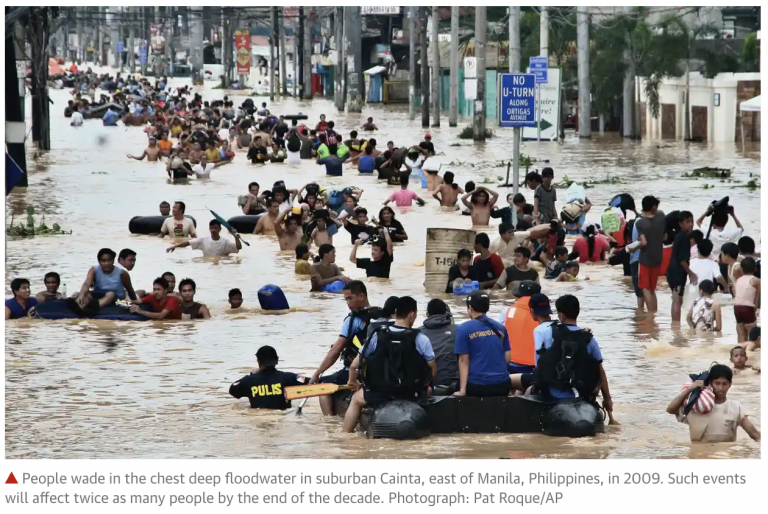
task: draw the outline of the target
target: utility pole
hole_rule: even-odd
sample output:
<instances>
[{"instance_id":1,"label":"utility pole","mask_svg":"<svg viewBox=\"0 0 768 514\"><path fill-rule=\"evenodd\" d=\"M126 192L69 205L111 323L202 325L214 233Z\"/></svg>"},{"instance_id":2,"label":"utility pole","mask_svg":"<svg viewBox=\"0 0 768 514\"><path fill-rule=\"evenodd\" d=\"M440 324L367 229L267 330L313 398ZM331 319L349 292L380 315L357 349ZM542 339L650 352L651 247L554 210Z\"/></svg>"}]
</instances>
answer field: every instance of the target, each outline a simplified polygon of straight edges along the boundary
<instances>
[{"instance_id":1,"label":"utility pole","mask_svg":"<svg viewBox=\"0 0 768 514\"><path fill-rule=\"evenodd\" d=\"M286 45L285 41L286 37L285 31L286 21L284 15L280 17L279 12L278 15L278 24L277 22L278 32L280 62L279 66L280 72L281 96L287 96L288 92L287 87L287 68ZM277 11L278 7L274 7L275 11Z\"/></svg>"},{"instance_id":2,"label":"utility pole","mask_svg":"<svg viewBox=\"0 0 768 514\"><path fill-rule=\"evenodd\" d=\"M293 29L293 62L294 66L293 79L293 97L298 99L299 83L299 60L298 56L300 47L299 42L299 35L300 27L298 18L295 18L292 23Z\"/></svg>"},{"instance_id":3,"label":"utility pole","mask_svg":"<svg viewBox=\"0 0 768 514\"><path fill-rule=\"evenodd\" d=\"M268 67L270 76L269 81L269 92L270 102L274 102L275 96L275 65L276 61L275 56L276 38L278 37L277 32L277 16L276 7L272 7L270 10L271 27L270 42L270 58Z\"/></svg>"},{"instance_id":4,"label":"utility pole","mask_svg":"<svg viewBox=\"0 0 768 514\"><path fill-rule=\"evenodd\" d=\"M362 43L361 39L362 19L359 6L346 6L344 9L345 18L344 23L346 36L344 44L345 52L347 56L347 108L348 112L362 112L363 104L362 61Z\"/></svg>"},{"instance_id":5,"label":"utility pole","mask_svg":"<svg viewBox=\"0 0 768 514\"><path fill-rule=\"evenodd\" d=\"M338 5L334 11L335 32L334 37L336 56L334 80L335 84L334 91L334 98L336 107L340 112L344 111L345 98L344 83L344 63L343 38L344 33L343 28L344 24L343 19L344 8Z\"/></svg>"},{"instance_id":6,"label":"utility pole","mask_svg":"<svg viewBox=\"0 0 768 514\"><path fill-rule=\"evenodd\" d=\"M140 67L142 76L146 76L150 52L149 43L149 36L147 12L147 7L141 7L141 24L140 45L142 41L143 42L146 54L145 62L140 63Z\"/></svg>"},{"instance_id":7,"label":"utility pole","mask_svg":"<svg viewBox=\"0 0 768 514\"><path fill-rule=\"evenodd\" d=\"M302 7L305 13L305 21L306 26L304 31L303 52L303 85L302 92L303 98L311 100L313 98L312 77L312 66L311 62L312 48L312 30L314 23L312 9L311 7Z\"/></svg>"},{"instance_id":8,"label":"utility pole","mask_svg":"<svg viewBox=\"0 0 768 514\"><path fill-rule=\"evenodd\" d=\"M509 11L509 73L520 73L521 49L520 22L521 15L520 6L510 6ZM519 182L521 128L515 127L513 130L513 193L515 196L519 191ZM513 226L517 226L517 214L516 209L512 209L512 222ZM507 175L507 185L510 179Z\"/></svg>"},{"instance_id":9,"label":"utility pole","mask_svg":"<svg viewBox=\"0 0 768 514\"><path fill-rule=\"evenodd\" d=\"M591 88L590 73L589 20L588 7L584 6L577 6L577 48L578 70L578 117L579 121L578 126L579 137L584 138L591 138Z\"/></svg>"},{"instance_id":10,"label":"utility pole","mask_svg":"<svg viewBox=\"0 0 768 514\"><path fill-rule=\"evenodd\" d=\"M415 104L416 78L417 80L415 50L417 35L417 7L413 6L408 6L409 22L409 120L414 121L416 115Z\"/></svg>"},{"instance_id":11,"label":"utility pole","mask_svg":"<svg viewBox=\"0 0 768 514\"><path fill-rule=\"evenodd\" d=\"M10 41L6 40L5 51L5 120L7 128L12 123L21 129L12 131L18 135L18 139L11 138L11 131L6 129L6 146L8 155L13 159L24 172L16 186L17 187L28 187L28 181L25 145L23 136L26 131L25 118L23 110L25 90L19 87L19 80L24 77L18 77L16 65L17 59L16 52L17 48L16 37L12 37ZM23 34L20 24L16 22L13 26ZM6 6L6 15L10 8Z\"/></svg>"},{"instance_id":12,"label":"utility pole","mask_svg":"<svg viewBox=\"0 0 768 514\"><path fill-rule=\"evenodd\" d=\"M118 12L119 7L108 7L111 13L110 30L110 49L114 59L114 67L121 67L121 56L117 49L117 44L120 39L121 34L119 29L120 25L118 18L120 16Z\"/></svg>"},{"instance_id":13,"label":"utility pole","mask_svg":"<svg viewBox=\"0 0 768 514\"><path fill-rule=\"evenodd\" d=\"M428 59L427 27L428 15L428 7L420 7L419 29L420 41L421 82L421 97L422 119L422 128L429 128L430 92L430 75Z\"/></svg>"},{"instance_id":14,"label":"utility pole","mask_svg":"<svg viewBox=\"0 0 768 514\"><path fill-rule=\"evenodd\" d=\"M304 99L304 33L306 30L306 26L305 7L299 7L299 16L298 29L296 41L296 55L295 59L297 62L297 78L300 88L300 97Z\"/></svg>"},{"instance_id":15,"label":"utility pole","mask_svg":"<svg viewBox=\"0 0 768 514\"><path fill-rule=\"evenodd\" d=\"M545 6L540 8L540 57L548 57L549 55L548 45L549 25L549 17L548 8Z\"/></svg>"},{"instance_id":16,"label":"utility pole","mask_svg":"<svg viewBox=\"0 0 768 514\"><path fill-rule=\"evenodd\" d=\"M634 129L634 100L635 76L636 72L635 65L631 50L627 49L624 53L625 69L623 80L622 109L622 136L629 139L633 139L636 135ZM623 15L631 18L633 7L629 6L624 6L625 15ZM579 119L581 119L581 112L579 112ZM626 35L628 41L630 36Z\"/></svg>"},{"instance_id":17,"label":"utility pole","mask_svg":"<svg viewBox=\"0 0 768 514\"><path fill-rule=\"evenodd\" d=\"M135 23L136 19L135 14L135 7L128 7L129 31L129 42L127 50L128 52L128 63L131 74L135 73Z\"/></svg>"},{"instance_id":18,"label":"utility pole","mask_svg":"<svg viewBox=\"0 0 768 514\"><path fill-rule=\"evenodd\" d=\"M191 14L189 17L189 24L190 54L192 66L192 74L193 84L203 83L203 8L200 6L193 6Z\"/></svg>"},{"instance_id":19,"label":"utility pole","mask_svg":"<svg viewBox=\"0 0 768 514\"><path fill-rule=\"evenodd\" d=\"M84 45L83 20L84 15L86 7L76 7L75 11L76 13L76 25L78 41L77 42L77 50L76 61L84 62L85 58Z\"/></svg>"},{"instance_id":20,"label":"utility pole","mask_svg":"<svg viewBox=\"0 0 768 514\"><path fill-rule=\"evenodd\" d=\"M165 49L167 62L167 66L165 70L165 74L170 77L173 77L174 49L173 51L174 46L173 42L174 36L174 28L177 22L176 13L176 8L172 6L165 8L166 19L164 23L166 43L165 44Z\"/></svg>"},{"instance_id":21,"label":"utility pole","mask_svg":"<svg viewBox=\"0 0 768 514\"><path fill-rule=\"evenodd\" d=\"M441 84L440 63L439 30L439 18L438 7L432 7L432 35L433 53L432 82L433 122L431 127L440 127L440 88Z\"/></svg>"},{"instance_id":22,"label":"utility pole","mask_svg":"<svg viewBox=\"0 0 768 514\"><path fill-rule=\"evenodd\" d=\"M458 48L459 6L451 6L451 30L450 53L450 77L449 100L449 127L456 127L458 119L458 67L459 63Z\"/></svg>"},{"instance_id":23,"label":"utility pole","mask_svg":"<svg viewBox=\"0 0 768 514\"><path fill-rule=\"evenodd\" d=\"M486 6L476 6L475 11L475 50L477 69L477 96L474 102L473 125L473 139L477 141L484 141L486 137L485 86L486 86L486 45L487 31Z\"/></svg>"},{"instance_id":24,"label":"utility pole","mask_svg":"<svg viewBox=\"0 0 768 514\"><path fill-rule=\"evenodd\" d=\"M97 58L96 62L103 66L106 65L106 61L104 59L103 44L104 46L104 23L102 19L103 13L101 12L105 9L102 7L97 7L96 34L96 42L97 40L95 51Z\"/></svg>"}]
</instances>

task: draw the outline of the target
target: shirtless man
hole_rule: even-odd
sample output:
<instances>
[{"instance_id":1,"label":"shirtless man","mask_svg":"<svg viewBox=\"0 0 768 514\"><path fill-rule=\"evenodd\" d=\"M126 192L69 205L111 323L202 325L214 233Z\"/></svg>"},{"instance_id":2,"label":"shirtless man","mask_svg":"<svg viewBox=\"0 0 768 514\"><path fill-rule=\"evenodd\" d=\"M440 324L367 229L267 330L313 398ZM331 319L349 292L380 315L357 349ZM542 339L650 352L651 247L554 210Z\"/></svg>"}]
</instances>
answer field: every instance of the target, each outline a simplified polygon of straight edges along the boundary
<instances>
[{"instance_id":1,"label":"shirtless man","mask_svg":"<svg viewBox=\"0 0 768 514\"><path fill-rule=\"evenodd\" d=\"M330 219L327 211L323 210L315 211L316 227L312 232L310 236L310 242L316 245L318 248L325 244L333 245L333 236L329 233L327 224L329 220L340 228L343 225L341 221Z\"/></svg>"},{"instance_id":2,"label":"shirtless man","mask_svg":"<svg viewBox=\"0 0 768 514\"><path fill-rule=\"evenodd\" d=\"M373 131L378 130L378 127L375 125L372 117L368 117L366 123L361 126L362 129L366 131Z\"/></svg>"},{"instance_id":3,"label":"shirtless man","mask_svg":"<svg viewBox=\"0 0 768 514\"><path fill-rule=\"evenodd\" d=\"M253 234L273 235L276 234L276 226L278 225L279 207L279 203L274 199L270 198L266 200L267 209L267 213L259 219L255 227Z\"/></svg>"},{"instance_id":4,"label":"shirtless man","mask_svg":"<svg viewBox=\"0 0 768 514\"><path fill-rule=\"evenodd\" d=\"M437 187L433 197L440 202L441 207L448 207L457 210L458 208L456 204L459 196L459 194L464 194L464 190L456 184L454 182L454 174L449 171L444 174L444 183Z\"/></svg>"},{"instance_id":5,"label":"shirtless man","mask_svg":"<svg viewBox=\"0 0 768 514\"><path fill-rule=\"evenodd\" d=\"M427 191L436 191L444 183L444 179L438 175L439 171L431 171L423 170L427 180Z\"/></svg>"},{"instance_id":6,"label":"shirtless man","mask_svg":"<svg viewBox=\"0 0 768 514\"><path fill-rule=\"evenodd\" d=\"M280 247L280 251L295 252L295 248L301 243L302 237L302 233L300 229L300 218L292 213L284 222L276 223L275 226L275 233L277 234Z\"/></svg>"},{"instance_id":7,"label":"shirtless man","mask_svg":"<svg viewBox=\"0 0 768 514\"><path fill-rule=\"evenodd\" d=\"M483 186L480 186L470 193L465 193L461 198L462 203L469 209L472 218L473 226L488 226L490 219L490 214L493 207L498 199L498 193L488 189Z\"/></svg>"},{"instance_id":8,"label":"shirtless man","mask_svg":"<svg viewBox=\"0 0 768 514\"><path fill-rule=\"evenodd\" d=\"M188 157L190 164L199 164L201 155L202 156L203 152L199 143L194 143L190 152L189 150Z\"/></svg>"},{"instance_id":9,"label":"shirtless man","mask_svg":"<svg viewBox=\"0 0 768 514\"><path fill-rule=\"evenodd\" d=\"M130 154L125 154L130 158L141 161L146 157L149 162L158 161L161 157L161 150L157 145L157 141L155 137L150 137L148 142L148 146L140 156L134 156Z\"/></svg>"}]
</instances>

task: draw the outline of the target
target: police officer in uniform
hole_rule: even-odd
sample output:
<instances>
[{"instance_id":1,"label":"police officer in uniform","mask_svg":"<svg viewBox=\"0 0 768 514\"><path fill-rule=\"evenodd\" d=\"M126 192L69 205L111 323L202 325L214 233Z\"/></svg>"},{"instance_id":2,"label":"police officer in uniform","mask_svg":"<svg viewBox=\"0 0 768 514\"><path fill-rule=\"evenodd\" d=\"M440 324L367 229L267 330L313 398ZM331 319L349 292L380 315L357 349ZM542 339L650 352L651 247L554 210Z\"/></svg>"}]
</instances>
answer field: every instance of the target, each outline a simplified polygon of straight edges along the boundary
<instances>
[{"instance_id":1,"label":"police officer in uniform","mask_svg":"<svg viewBox=\"0 0 768 514\"><path fill-rule=\"evenodd\" d=\"M286 387L291 386L305 385L309 382L308 378L292 373L277 370L278 356L276 350L270 346L262 346L256 354L259 370L244 377L230 386L229 394L238 399L246 396L249 400L251 408L274 409L283 410L291 407L291 402L285 399L284 392Z\"/></svg>"},{"instance_id":2,"label":"police officer in uniform","mask_svg":"<svg viewBox=\"0 0 768 514\"><path fill-rule=\"evenodd\" d=\"M434 377L436 373L435 355L430 340L418 331L412 328L417 316L417 303L411 296L400 297L397 303L395 324L381 327L373 333L351 365L349 373L349 384L355 391L343 421L342 432L353 432L358 422L363 407L367 405L373 406L396 399L415 400L426 393L428 384ZM361 365L364 366L362 376L365 386L361 388L356 373Z\"/></svg>"}]
</instances>

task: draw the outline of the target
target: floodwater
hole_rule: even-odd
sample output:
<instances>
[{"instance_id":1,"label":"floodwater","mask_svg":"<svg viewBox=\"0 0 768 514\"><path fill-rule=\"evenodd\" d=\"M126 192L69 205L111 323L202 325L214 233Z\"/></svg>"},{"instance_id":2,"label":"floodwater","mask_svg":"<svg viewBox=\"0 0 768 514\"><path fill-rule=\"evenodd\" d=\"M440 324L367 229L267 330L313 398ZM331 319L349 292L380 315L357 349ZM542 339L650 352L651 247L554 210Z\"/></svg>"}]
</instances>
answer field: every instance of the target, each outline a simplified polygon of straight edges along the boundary
<instances>
[{"instance_id":1,"label":"floodwater","mask_svg":"<svg viewBox=\"0 0 768 514\"><path fill-rule=\"evenodd\" d=\"M82 128L71 128L62 113L69 93L53 90L52 153L32 162L29 189L6 197L7 215L23 216L25 206L32 205L51 222L73 230L73 235L7 241L6 298L11 277L29 277L35 292L43 288L43 274L58 270L70 294L79 288L100 247L137 250L138 262L131 274L135 288L151 289L152 280L166 271L197 281L197 299L210 307L212 321L140 323L26 320L6 323L6 458L191 458L196 457L267 458L758 458L761 449L740 430L737 443L716 445L690 444L687 428L664 411L689 374L707 368L712 361L728 362L728 350L737 341L732 310L724 307L725 328L721 337L695 335L686 329L671 328L669 290L661 286L658 316L636 315L631 285L619 268L582 266L588 282L543 285L550 298L566 293L577 294L582 304L581 324L592 328L603 352L619 426L593 439L567 440L531 434L441 435L414 442L374 440L339 433L340 419L322 417L315 401L309 403L302 414L257 411L228 396L228 386L256 367L254 352L264 343L276 346L284 370L312 372L336 338L347 307L339 295L308 293L309 281L293 276L294 255L279 253L276 240L260 236L245 236L250 243L236 258L209 261L187 248L166 255L167 240L128 234L128 220L135 215L157 215L159 202L183 200L206 235L209 207L226 217L238 214L236 196L246 192L248 182L257 181L266 189L281 178L294 189L313 180L330 189L353 184L365 189L362 204L375 213L394 188L347 170L344 177L326 178L323 168L305 160L299 168L276 164L254 168L240 153L233 164L214 171L211 181L169 185L163 164L128 160L125 153L140 154L147 139L138 128L105 128L97 121L87 121ZM744 155L733 145L716 146L625 142L610 136L582 142L571 133L563 144L526 142L521 151L539 159L549 159L557 177L586 180L620 177L625 184L601 185L587 191L596 207L587 219L597 220L602 206L617 193L629 192L638 199L649 192L662 198L662 210L690 209L698 216L712 200L729 194L747 233L760 242L760 192L713 180L682 180L681 174L703 165L734 168L734 178L746 182L750 173L760 174L760 152L757 146ZM419 324L430 296L423 289L426 228L431 227L469 228L469 218L440 211L428 194L428 205L397 214L411 239L396 247L391 281L369 283L370 303L381 305L389 295L413 295L420 304ZM511 156L511 131L497 131L497 137L480 146L455 138L460 128L448 128L445 118L443 127L430 129L437 149L451 165L461 185L468 180L498 184L506 169L495 164ZM270 106L277 113L307 112L312 122L325 112L344 135L373 115L380 147L390 139L401 145L418 143L425 131L418 121L409 122L406 106L369 107L361 114L338 115L330 102L284 100ZM736 377L729 396L743 403L758 427L761 415L759 374L743 374ZM257 289L268 283L280 284L296 312L278 316L258 312ZM354 279L365 277L346 260L351 247L345 231L335 238L337 261ZM246 312L228 313L227 291L234 286L244 291ZM459 299L447 298L459 322L467 318ZM495 294L491 314L497 315L510 298ZM204 99L222 98L224 92L205 89ZM497 234L495 226L487 230L493 239ZM532 191L523 191L531 203Z\"/></svg>"}]
</instances>

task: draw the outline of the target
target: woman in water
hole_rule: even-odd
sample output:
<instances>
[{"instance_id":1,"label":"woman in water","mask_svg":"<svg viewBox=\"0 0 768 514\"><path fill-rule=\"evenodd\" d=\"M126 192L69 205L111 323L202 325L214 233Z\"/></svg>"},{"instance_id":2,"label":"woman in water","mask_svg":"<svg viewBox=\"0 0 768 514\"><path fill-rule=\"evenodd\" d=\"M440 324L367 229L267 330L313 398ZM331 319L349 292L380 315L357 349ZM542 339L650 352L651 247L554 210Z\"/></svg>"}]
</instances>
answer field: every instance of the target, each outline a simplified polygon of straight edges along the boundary
<instances>
[{"instance_id":1,"label":"woman in water","mask_svg":"<svg viewBox=\"0 0 768 514\"><path fill-rule=\"evenodd\" d=\"M395 214L392 208L387 206L380 210L379 215L378 226L387 229L393 242L402 242L407 240L408 236L404 229L403 225L399 221L395 219Z\"/></svg>"},{"instance_id":2,"label":"woman in water","mask_svg":"<svg viewBox=\"0 0 768 514\"><path fill-rule=\"evenodd\" d=\"M601 235L597 233L597 229L594 224L590 224L586 228L580 239L576 241L573 248L573 252L579 253L579 263L592 262L600 262L604 261L610 246L607 240Z\"/></svg>"}]
</instances>

